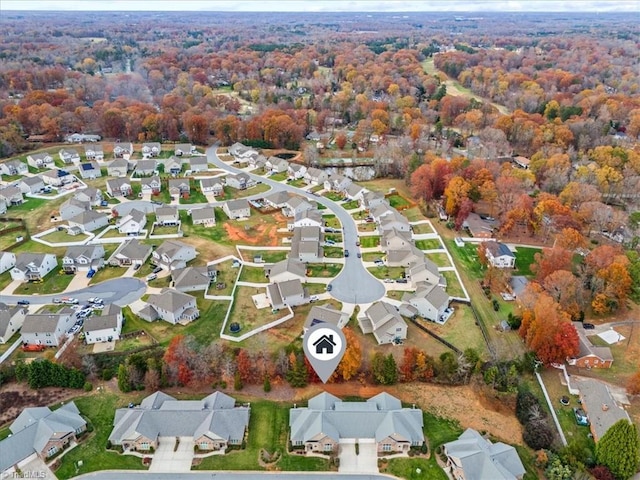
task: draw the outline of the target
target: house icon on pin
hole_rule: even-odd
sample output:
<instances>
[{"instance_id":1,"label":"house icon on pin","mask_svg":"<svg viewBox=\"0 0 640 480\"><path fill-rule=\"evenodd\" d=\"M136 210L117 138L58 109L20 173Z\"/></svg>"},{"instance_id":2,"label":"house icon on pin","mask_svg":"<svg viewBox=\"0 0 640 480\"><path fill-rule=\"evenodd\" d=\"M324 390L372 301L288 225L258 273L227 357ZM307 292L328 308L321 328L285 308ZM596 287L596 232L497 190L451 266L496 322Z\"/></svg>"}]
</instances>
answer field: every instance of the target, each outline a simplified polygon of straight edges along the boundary
<instances>
[{"instance_id":1,"label":"house icon on pin","mask_svg":"<svg viewBox=\"0 0 640 480\"><path fill-rule=\"evenodd\" d=\"M317 340L312 344L315 348L316 354L333 354L333 350L336 345L333 339L333 335L328 335L323 335Z\"/></svg>"}]
</instances>

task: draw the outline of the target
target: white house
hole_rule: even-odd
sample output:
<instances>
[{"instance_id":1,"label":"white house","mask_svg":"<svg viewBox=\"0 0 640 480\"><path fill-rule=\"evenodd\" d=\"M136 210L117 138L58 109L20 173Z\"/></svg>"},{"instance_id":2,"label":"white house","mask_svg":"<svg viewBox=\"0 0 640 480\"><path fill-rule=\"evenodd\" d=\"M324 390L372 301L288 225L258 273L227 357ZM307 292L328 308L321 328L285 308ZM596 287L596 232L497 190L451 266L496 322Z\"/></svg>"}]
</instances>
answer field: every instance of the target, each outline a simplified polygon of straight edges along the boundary
<instances>
[{"instance_id":1,"label":"white house","mask_svg":"<svg viewBox=\"0 0 640 480\"><path fill-rule=\"evenodd\" d=\"M500 242L494 241L486 241L484 244L487 261L493 266L497 268L515 268L515 262L516 258L513 252L509 248L508 246Z\"/></svg>"},{"instance_id":2,"label":"white house","mask_svg":"<svg viewBox=\"0 0 640 480\"><path fill-rule=\"evenodd\" d=\"M189 144L176 144L174 148L174 153L176 156L180 156L191 155L196 152L196 148L193 145Z\"/></svg>"},{"instance_id":3,"label":"white house","mask_svg":"<svg viewBox=\"0 0 640 480\"><path fill-rule=\"evenodd\" d=\"M108 193L113 197L128 196L132 194L132 188L131 183L128 179L124 178L116 178L112 179L108 179L106 183L106 188Z\"/></svg>"},{"instance_id":4,"label":"white house","mask_svg":"<svg viewBox=\"0 0 640 480\"><path fill-rule=\"evenodd\" d=\"M57 267L57 259L54 254L38 253L19 253L16 258L16 263L10 274L13 280L18 280L23 282L40 280Z\"/></svg>"},{"instance_id":5,"label":"white house","mask_svg":"<svg viewBox=\"0 0 640 480\"><path fill-rule=\"evenodd\" d=\"M48 185L59 187L69 184L77 180L76 176L64 170L56 169L52 169L54 170L49 170L42 173L40 175L44 183Z\"/></svg>"},{"instance_id":6,"label":"white house","mask_svg":"<svg viewBox=\"0 0 640 480\"><path fill-rule=\"evenodd\" d=\"M121 143L118 142L114 144L113 150L114 158L122 158L128 160L132 154L134 150L133 144L129 142Z\"/></svg>"},{"instance_id":7,"label":"white house","mask_svg":"<svg viewBox=\"0 0 640 480\"><path fill-rule=\"evenodd\" d=\"M54 347L60 346L68 331L74 324L76 320L75 312L67 307L56 313L52 313L30 314L25 317L21 331L21 343L28 345L40 345Z\"/></svg>"},{"instance_id":8,"label":"white house","mask_svg":"<svg viewBox=\"0 0 640 480\"><path fill-rule=\"evenodd\" d=\"M142 177L145 176L149 176L157 174L157 168L158 162L154 159L148 159L146 160L138 160L134 168L134 175Z\"/></svg>"},{"instance_id":9,"label":"white house","mask_svg":"<svg viewBox=\"0 0 640 480\"><path fill-rule=\"evenodd\" d=\"M90 232L107 227L110 218L104 213L100 213L94 210L89 210L80 213L68 220L68 225L71 227L77 227L84 232Z\"/></svg>"},{"instance_id":10,"label":"white house","mask_svg":"<svg viewBox=\"0 0 640 480\"><path fill-rule=\"evenodd\" d=\"M222 181L218 178L205 178L200 180L200 186L203 194L211 194L214 196L219 196L224 194L224 186Z\"/></svg>"},{"instance_id":11,"label":"white house","mask_svg":"<svg viewBox=\"0 0 640 480\"><path fill-rule=\"evenodd\" d=\"M100 144L89 144L84 146L85 152L85 156L87 160L104 161L104 155L103 146Z\"/></svg>"},{"instance_id":12,"label":"white house","mask_svg":"<svg viewBox=\"0 0 640 480\"><path fill-rule=\"evenodd\" d=\"M99 189L92 187L87 187L87 188L79 190L74 194L74 198L80 201L84 202L88 202L92 206L101 206L103 199L102 193Z\"/></svg>"},{"instance_id":13,"label":"white house","mask_svg":"<svg viewBox=\"0 0 640 480\"><path fill-rule=\"evenodd\" d=\"M248 202L246 199L228 200L223 206L223 210L227 216L231 219L246 218L250 216L250 207Z\"/></svg>"},{"instance_id":14,"label":"white house","mask_svg":"<svg viewBox=\"0 0 640 480\"><path fill-rule=\"evenodd\" d=\"M167 205L163 206L160 206L155 209L156 219L156 225L169 226L173 226L179 224L179 214L177 206Z\"/></svg>"},{"instance_id":15,"label":"white house","mask_svg":"<svg viewBox=\"0 0 640 480\"><path fill-rule=\"evenodd\" d=\"M77 150L75 149L66 148L59 151L59 157L61 161L65 164L76 164L80 162L81 158Z\"/></svg>"},{"instance_id":16,"label":"white house","mask_svg":"<svg viewBox=\"0 0 640 480\"><path fill-rule=\"evenodd\" d=\"M341 329L349 322L349 314L336 309L330 304L326 305L314 305L309 312L303 326L304 331L320 323L329 323Z\"/></svg>"},{"instance_id":17,"label":"white house","mask_svg":"<svg viewBox=\"0 0 640 480\"><path fill-rule=\"evenodd\" d=\"M159 194L162 188L162 184L161 180L159 176L152 176L150 177L145 177L141 179L141 193L149 195L155 195Z\"/></svg>"},{"instance_id":18,"label":"white house","mask_svg":"<svg viewBox=\"0 0 640 480\"><path fill-rule=\"evenodd\" d=\"M128 235L138 235L145 228L147 221L146 213L136 209L132 209L127 215L118 219L116 226L120 233Z\"/></svg>"},{"instance_id":19,"label":"white house","mask_svg":"<svg viewBox=\"0 0 640 480\"><path fill-rule=\"evenodd\" d=\"M270 282L276 283L296 279L303 281L305 281L306 275L306 267L304 263L294 258L288 258L276 263L265 269L265 273L269 278Z\"/></svg>"},{"instance_id":20,"label":"white house","mask_svg":"<svg viewBox=\"0 0 640 480\"><path fill-rule=\"evenodd\" d=\"M79 170L80 176L84 179L94 179L102 176L102 173L100 167L96 161L89 161L79 164Z\"/></svg>"},{"instance_id":21,"label":"white house","mask_svg":"<svg viewBox=\"0 0 640 480\"><path fill-rule=\"evenodd\" d=\"M310 167L304 175L304 179L307 184L314 185L323 185L328 178L327 173L323 170L314 167Z\"/></svg>"},{"instance_id":22,"label":"white house","mask_svg":"<svg viewBox=\"0 0 640 480\"><path fill-rule=\"evenodd\" d=\"M243 190L253 185L253 181L247 174L243 173L236 174L230 174L225 177L226 185L234 189Z\"/></svg>"},{"instance_id":23,"label":"white house","mask_svg":"<svg viewBox=\"0 0 640 480\"><path fill-rule=\"evenodd\" d=\"M287 170L288 177L295 180L303 178L306 173L307 169L305 165L294 163L290 163Z\"/></svg>"},{"instance_id":24,"label":"white house","mask_svg":"<svg viewBox=\"0 0 640 480\"><path fill-rule=\"evenodd\" d=\"M17 187L11 185L7 185L9 186L0 187L0 198L6 206L13 206L22 204L24 200L22 191Z\"/></svg>"},{"instance_id":25,"label":"white house","mask_svg":"<svg viewBox=\"0 0 640 480\"><path fill-rule=\"evenodd\" d=\"M50 154L46 152L40 153L34 153L27 156L27 163L31 166L38 169L43 168L54 168L54 159Z\"/></svg>"},{"instance_id":26,"label":"white house","mask_svg":"<svg viewBox=\"0 0 640 480\"><path fill-rule=\"evenodd\" d=\"M205 207L192 210L191 215L193 225L202 225L206 227L212 227L216 225L215 212L213 207Z\"/></svg>"},{"instance_id":27,"label":"white house","mask_svg":"<svg viewBox=\"0 0 640 480\"><path fill-rule=\"evenodd\" d=\"M36 194L41 192L45 187L43 179L38 175L28 177L23 177L18 184L18 188L20 189L23 194Z\"/></svg>"},{"instance_id":28,"label":"white house","mask_svg":"<svg viewBox=\"0 0 640 480\"><path fill-rule=\"evenodd\" d=\"M150 256L153 248L149 245L142 244L139 240L134 238L125 241L117 248L109 259L109 265L125 267L135 264L142 265Z\"/></svg>"},{"instance_id":29,"label":"white house","mask_svg":"<svg viewBox=\"0 0 640 480\"><path fill-rule=\"evenodd\" d=\"M148 158L157 157L161 153L162 149L160 142L150 142L148 143L143 143L141 152L144 159Z\"/></svg>"},{"instance_id":30,"label":"white house","mask_svg":"<svg viewBox=\"0 0 640 480\"><path fill-rule=\"evenodd\" d=\"M137 314L143 319L149 321L154 321L160 319L175 325L177 323L187 323L199 318L199 312L196 302L196 298L188 294L169 288L165 288L158 294L151 294L147 300L147 305Z\"/></svg>"},{"instance_id":31,"label":"white house","mask_svg":"<svg viewBox=\"0 0 640 480\"><path fill-rule=\"evenodd\" d=\"M0 274L12 269L16 263L16 255L12 252L4 251L0 251Z\"/></svg>"},{"instance_id":32,"label":"white house","mask_svg":"<svg viewBox=\"0 0 640 480\"><path fill-rule=\"evenodd\" d=\"M24 175L28 172L28 165L17 159L12 160L8 160L0 163L0 174L11 176Z\"/></svg>"},{"instance_id":33,"label":"white house","mask_svg":"<svg viewBox=\"0 0 640 480\"><path fill-rule=\"evenodd\" d=\"M169 270L173 270L187 267L186 263L194 259L197 254L196 250L193 246L177 240L170 239L164 241L160 246L153 251L152 256L152 262L156 265Z\"/></svg>"},{"instance_id":34,"label":"white house","mask_svg":"<svg viewBox=\"0 0 640 480\"><path fill-rule=\"evenodd\" d=\"M74 273L79 271L86 272L90 270L98 271L104 264L104 259L105 251L102 244L91 245L69 246L62 260L62 267L65 272L72 272Z\"/></svg>"},{"instance_id":35,"label":"white house","mask_svg":"<svg viewBox=\"0 0 640 480\"><path fill-rule=\"evenodd\" d=\"M278 309L283 308L286 306L292 307L302 305L309 302L309 297L305 295L304 287L299 279L293 279L267 285L266 294L268 300L273 309Z\"/></svg>"},{"instance_id":36,"label":"white house","mask_svg":"<svg viewBox=\"0 0 640 480\"><path fill-rule=\"evenodd\" d=\"M265 164L265 168L270 172L274 174L285 172L289 169L289 162L279 157L272 156L267 159Z\"/></svg>"},{"instance_id":37,"label":"white house","mask_svg":"<svg viewBox=\"0 0 640 480\"><path fill-rule=\"evenodd\" d=\"M128 172L130 169L130 165L128 160L120 158L112 161L107 166L107 171L109 176L118 177L123 177L127 176Z\"/></svg>"},{"instance_id":38,"label":"white house","mask_svg":"<svg viewBox=\"0 0 640 480\"><path fill-rule=\"evenodd\" d=\"M445 323L447 318L444 311L448 308L450 301L450 297L440 285L436 285L424 283L417 284L415 293L407 293L402 297L403 302L408 303L417 309L418 314L425 319L441 324Z\"/></svg>"},{"instance_id":39,"label":"white house","mask_svg":"<svg viewBox=\"0 0 640 480\"><path fill-rule=\"evenodd\" d=\"M78 215L91 209L91 205L89 201L84 201L76 198L76 197L72 197L60 205L59 211L61 220L68 220Z\"/></svg>"},{"instance_id":40,"label":"white house","mask_svg":"<svg viewBox=\"0 0 640 480\"><path fill-rule=\"evenodd\" d=\"M322 219L322 215L320 211L315 209L310 210L304 210L295 214L293 222L289 223L288 226L289 230L292 230L296 228L309 227L317 227L319 228L324 226L324 220Z\"/></svg>"},{"instance_id":41,"label":"white house","mask_svg":"<svg viewBox=\"0 0 640 480\"><path fill-rule=\"evenodd\" d=\"M119 340L121 333L123 321L122 308L114 304L107 304L104 308L99 316L91 316L86 319L83 326L83 330L85 334L85 340L87 344L92 344L100 342L109 342Z\"/></svg>"},{"instance_id":42,"label":"white house","mask_svg":"<svg viewBox=\"0 0 640 480\"><path fill-rule=\"evenodd\" d=\"M358 319L359 326L364 334L373 333L379 345L391 343L398 343L405 339L407 335L407 325L395 306L383 301L379 301L372 304Z\"/></svg>"},{"instance_id":43,"label":"white house","mask_svg":"<svg viewBox=\"0 0 640 480\"><path fill-rule=\"evenodd\" d=\"M9 306L4 303L0 303L0 344L6 344L11 338L22 326L28 310L22 306Z\"/></svg>"}]
</instances>

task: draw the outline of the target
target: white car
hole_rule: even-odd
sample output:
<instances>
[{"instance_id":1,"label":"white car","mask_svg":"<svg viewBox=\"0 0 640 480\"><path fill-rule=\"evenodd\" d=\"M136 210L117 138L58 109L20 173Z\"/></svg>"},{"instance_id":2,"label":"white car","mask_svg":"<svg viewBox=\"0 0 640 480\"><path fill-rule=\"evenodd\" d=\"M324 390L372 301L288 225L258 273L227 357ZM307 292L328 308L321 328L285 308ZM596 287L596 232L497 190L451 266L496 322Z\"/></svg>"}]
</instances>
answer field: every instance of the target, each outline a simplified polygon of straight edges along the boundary
<instances>
[{"instance_id":1,"label":"white car","mask_svg":"<svg viewBox=\"0 0 640 480\"><path fill-rule=\"evenodd\" d=\"M395 283L395 281L393 279L389 278L385 278L384 281L384 283Z\"/></svg>"}]
</instances>

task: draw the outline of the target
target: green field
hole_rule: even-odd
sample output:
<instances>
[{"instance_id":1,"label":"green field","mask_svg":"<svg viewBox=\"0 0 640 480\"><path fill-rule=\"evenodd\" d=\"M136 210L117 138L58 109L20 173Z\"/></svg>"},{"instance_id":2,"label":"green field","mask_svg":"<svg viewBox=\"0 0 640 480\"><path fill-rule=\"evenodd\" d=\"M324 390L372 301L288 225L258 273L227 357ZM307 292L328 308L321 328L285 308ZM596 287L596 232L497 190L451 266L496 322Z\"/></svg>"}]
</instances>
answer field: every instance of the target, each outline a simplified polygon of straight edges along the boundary
<instances>
[{"instance_id":1,"label":"green field","mask_svg":"<svg viewBox=\"0 0 640 480\"><path fill-rule=\"evenodd\" d=\"M87 239L88 235L84 234L74 235L69 235L66 229L61 230L57 230L39 238L51 243L81 242Z\"/></svg>"},{"instance_id":2,"label":"green field","mask_svg":"<svg viewBox=\"0 0 640 480\"><path fill-rule=\"evenodd\" d=\"M516 256L516 263L515 261L516 269L511 273L514 275L522 275L530 277L533 276L533 272L531 270L531 266L534 262L534 257L536 253L540 253L542 250L537 248L521 247L517 247L515 254Z\"/></svg>"},{"instance_id":3,"label":"green field","mask_svg":"<svg viewBox=\"0 0 640 480\"><path fill-rule=\"evenodd\" d=\"M427 250L442 249L444 248L441 242L437 239L423 239L417 240L415 242L416 247L421 250Z\"/></svg>"},{"instance_id":4,"label":"green field","mask_svg":"<svg viewBox=\"0 0 640 480\"><path fill-rule=\"evenodd\" d=\"M426 253L425 256L432 261L439 267L452 267L451 263L447 254L443 252L443 253L436 252L436 253L430 252L432 253Z\"/></svg>"},{"instance_id":5,"label":"green field","mask_svg":"<svg viewBox=\"0 0 640 480\"><path fill-rule=\"evenodd\" d=\"M324 263L320 264L307 264L307 276L312 277L332 278L338 275L342 268L342 264L330 263Z\"/></svg>"},{"instance_id":6,"label":"green field","mask_svg":"<svg viewBox=\"0 0 640 480\"><path fill-rule=\"evenodd\" d=\"M380 238L382 237L376 236L363 236L358 239L360 239L361 247L364 248L371 248L378 247L380 244Z\"/></svg>"},{"instance_id":7,"label":"green field","mask_svg":"<svg viewBox=\"0 0 640 480\"><path fill-rule=\"evenodd\" d=\"M264 268L260 267L253 267L244 265L240 274L239 281L243 281L253 283L268 283L268 280L265 276L265 272Z\"/></svg>"},{"instance_id":8,"label":"green field","mask_svg":"<svg viewBox=\"0 0 640 480\"><path fill-rule=\"evenodd\" d=\"M346 210L353 210L358 208L359 206L359 202L355 200L354 200L343 203L341 206Z\"/></svg>"},{"instance_id":9,"label":"green field","mask_svg":"<svg viewBox=\"0 0 640 480\"><path fill-rule=\"evenodd\" d=\"M329 258L342 258L344 255L343 248L341 247L330 247L326 246L322 248L324 252L324 257Z\"/></svg>"},{"instance_id":10,"label":"green field","mask_svg":"<svg viewBox=\"0 0 640 480\"><path fill-rule=\"evenodd\" d=\"M369 267L367 270L373 274L377 278L381 279L390 278L395 279L400 278L405 271L404 267L396 267L378 266L373 267Z\"/></svg>"},{"instance_id":11,"label":"green field","mask_svg":"<svg viewBox=\"0 0 640 480\"><path fill-rule=\"evenodd\" d=\"M414 234L430 234L435 233L433 229L429 223L421 223L423 224L412 225L412 230Z\"/></svg>"},{"instance_id":12,"label":"green field","mask_svg":"<svg viewBox=\"0 0 640 480\"><path fill-rule=\"evenodd\" d=\"M440 272L445 278L447 281L447 285L446 289L447 293L451 296L460 297L464 297L465 295L463 290L454 271L444 271Z\"/></svg>"},{"instance_id":13,"label":"green field","mask_svg":"<svg viewBox=\"0 0 640 480\"><path fill-rule=\"evenodd\" d=\"M289 252L289 250L266 250L262 251L256 250L240 249L241 254L244 261L249 262L253 262L255 256L261 256L264 263L276 263L285 259L286 259Z\"/></svg>"},{"instance_id":14,"label":"green field","mask_svg":"<svg viewBox=\"0 0 640 480\"><path fill-rule=\"evenodd\" d=\"M387 199L392 207L400 210L405 209L411 206L411 202L402 196L398 194L393 194L389 196L388 195Z\"/></svg>"}]
</instances>

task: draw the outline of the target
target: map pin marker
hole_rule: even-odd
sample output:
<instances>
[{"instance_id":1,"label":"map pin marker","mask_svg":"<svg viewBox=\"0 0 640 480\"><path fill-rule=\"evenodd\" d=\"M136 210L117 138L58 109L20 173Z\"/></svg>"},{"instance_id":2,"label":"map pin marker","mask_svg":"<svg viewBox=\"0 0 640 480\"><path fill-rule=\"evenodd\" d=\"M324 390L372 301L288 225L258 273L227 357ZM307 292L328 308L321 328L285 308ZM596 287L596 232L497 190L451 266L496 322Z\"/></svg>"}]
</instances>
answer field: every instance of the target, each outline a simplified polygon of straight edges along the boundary
<instances>
[{"instance_id":1,"label":"map pin marker","mask_svg":"<svg viewBox=\"0 0 640 480\"><path fill-rule=\"evenodd\" d=\"M311 327L306 331L303 340L303 347L305 354L311 365L323 383L326 383L333 373L343 357L346 350L346 340L342 330L330 323L321 322Z\"/></svg>"}]
</instances>

